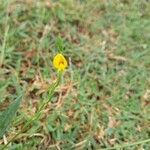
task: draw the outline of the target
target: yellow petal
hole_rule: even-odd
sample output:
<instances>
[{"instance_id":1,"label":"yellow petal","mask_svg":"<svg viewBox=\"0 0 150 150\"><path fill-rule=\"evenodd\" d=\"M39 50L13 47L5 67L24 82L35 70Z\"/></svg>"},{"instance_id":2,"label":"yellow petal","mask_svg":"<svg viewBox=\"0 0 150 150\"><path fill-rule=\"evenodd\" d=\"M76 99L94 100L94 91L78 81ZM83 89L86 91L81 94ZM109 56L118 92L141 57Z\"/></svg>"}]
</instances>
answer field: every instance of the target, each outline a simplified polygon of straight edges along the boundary
<instances>
[{"instance_id":1,"label":"yellow petal","mask_svg":"<svg viewBox=\"0 0 150 150\"><path fill-rule=\"evenodd\" d=\"M63 55L59 53L60 54L58 54L54 57L53 62L54 67L60 71L62 71L68 66L67 61Z\"/></svg>"}]
</instances>

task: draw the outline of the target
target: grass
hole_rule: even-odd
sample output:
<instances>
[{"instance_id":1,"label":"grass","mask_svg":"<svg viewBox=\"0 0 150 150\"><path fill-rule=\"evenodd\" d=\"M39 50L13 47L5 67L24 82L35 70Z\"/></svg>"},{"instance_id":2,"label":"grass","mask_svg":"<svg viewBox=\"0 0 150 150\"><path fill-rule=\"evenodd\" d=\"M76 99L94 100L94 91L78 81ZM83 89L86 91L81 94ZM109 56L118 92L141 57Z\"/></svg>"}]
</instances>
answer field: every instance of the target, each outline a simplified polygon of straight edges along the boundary
<instances>
[{"instance_id":1,"label":"grass","mask_svg":"<svg viewBox=\"0 0 150 150\"><path fill-rule=\"evenodd\" d=\"M33 122L29 129L19 135L7 148L12 150L45 149L100 149L114 147L119 147L113 149L123 149L119 146L124 145L128 145L124 149L128 150L143 149L150 150L150 142L140 142L150 139L150 132L149 128L150 122L150 44L150 5L149 1L127 0L75 0L62 0L58 1L48 0L41 1L25 0L1 0L0 3L0 97L0 110L5 110L17 95L18 86L16 82L20 84L21 89L25 91L23 101L19 110L10 128L3 139L0 140L1 147L23 128L23 126L34 114L39 103L43 100L47 93L47 88L56 78L56 72L52 65L52 59L57 52L61 48L68 61L70 66L66 71L62 83L57 89L48 106L46 107L40 120ZM61 41L62 47L59 47Z\"/></svg>"}]
</instances>

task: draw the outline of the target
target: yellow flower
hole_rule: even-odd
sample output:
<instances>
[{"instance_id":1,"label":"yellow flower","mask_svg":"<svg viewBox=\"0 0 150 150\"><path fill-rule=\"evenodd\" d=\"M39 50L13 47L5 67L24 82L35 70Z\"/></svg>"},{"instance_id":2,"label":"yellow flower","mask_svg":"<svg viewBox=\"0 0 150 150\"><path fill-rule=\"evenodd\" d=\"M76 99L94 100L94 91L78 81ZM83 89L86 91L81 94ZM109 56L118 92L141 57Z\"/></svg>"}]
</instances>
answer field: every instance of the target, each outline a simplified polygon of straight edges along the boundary
<instances>
[{"instance_id":1,"label":"yellow flower","mask_svg":"<svg viewBox=\"0 0 150 150\"><path fill-rule=\"evenodd\" d=\"M59 53L60 54L58 54L54 57L53 62L54 67L60 71L62 71L68 66L67 61L63 55Z\"/></svg>"}]
</instances>

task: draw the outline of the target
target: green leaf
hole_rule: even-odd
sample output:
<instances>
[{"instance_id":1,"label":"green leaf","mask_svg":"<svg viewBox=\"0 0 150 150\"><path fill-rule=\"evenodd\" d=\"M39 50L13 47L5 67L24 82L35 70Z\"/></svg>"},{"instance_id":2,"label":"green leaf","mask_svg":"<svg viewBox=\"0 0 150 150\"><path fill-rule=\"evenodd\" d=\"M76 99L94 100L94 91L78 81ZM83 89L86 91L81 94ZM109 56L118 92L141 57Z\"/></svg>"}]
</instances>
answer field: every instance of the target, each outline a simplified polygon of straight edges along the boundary
<instances>
[{"instance_id":1,"label":"green leaf","mask_svg":"<svg viewBox=\"0 0 150 150\"><path fill-rule=\"evenodd\" d=\"M7 129L16 113L16 112L19 107L22 97L22 95L18 97L6 110L1 113L0 114L0 139L2 137Z\"/></svg>"},{"instance_id":2,"label":"green leaf","mask_svg":"<svg viewBox=\"0 0 150 150\"><path fill-rule=\"evenodd\" d=\"M56 40L56 46L59 53L63 52L65 47L64 44L64 40L60 37L59 36Z\"/></svg>"}]
</instances>

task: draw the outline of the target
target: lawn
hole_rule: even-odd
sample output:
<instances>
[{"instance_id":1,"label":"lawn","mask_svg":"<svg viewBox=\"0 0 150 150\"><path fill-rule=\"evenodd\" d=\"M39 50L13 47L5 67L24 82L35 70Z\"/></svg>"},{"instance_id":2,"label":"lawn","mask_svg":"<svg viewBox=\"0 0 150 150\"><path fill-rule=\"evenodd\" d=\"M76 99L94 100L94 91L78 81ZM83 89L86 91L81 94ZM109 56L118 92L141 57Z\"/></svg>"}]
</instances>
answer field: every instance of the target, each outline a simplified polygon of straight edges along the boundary
<instances>
[{"instance_id":1,"label":"lawn","mask_svg":"<svg viewBox=\"0 0 150 150\"><path fill-rule=\"evenodd\" d=\"M2 115L16 99L21 97L20 105L16 113L14 112L9 118L11 122L5 133L0 139L0 149L17 150L70 150L74 149L79 150L107 150L111 149L116 150L150 150L150 0L0 0L0 119ZM68 68L64 71L62 79L51 97L49 93L49 89L57 79L57 71L53 65L53 59L56 54L61 52L68 61ZM49 101L42 111L39 118L30 122L34 115L37 111L40 105L45 99L49 99ZM23 127L29 122L27 127L22 132Z\"/></svg>"}]
</instances>

